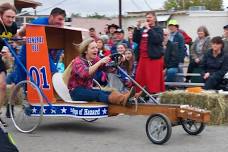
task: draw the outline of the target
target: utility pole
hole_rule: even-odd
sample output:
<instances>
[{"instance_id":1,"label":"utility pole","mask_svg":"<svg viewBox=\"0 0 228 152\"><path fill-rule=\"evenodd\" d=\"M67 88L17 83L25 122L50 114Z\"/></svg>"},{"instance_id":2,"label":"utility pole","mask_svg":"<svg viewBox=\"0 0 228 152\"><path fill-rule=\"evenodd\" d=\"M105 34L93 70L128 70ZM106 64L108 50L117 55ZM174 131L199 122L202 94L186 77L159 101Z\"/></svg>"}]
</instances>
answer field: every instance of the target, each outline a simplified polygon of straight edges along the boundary
<instances>
[{"instance_id":1,"label":"utility pole","mask_svg":"<svg viewBox=\"0 0 228 152\"><path fill-rule=\"evenodd\" d=\"M119 27L122 28L122 0L119 0Z\"/></svg>"},{"instance_id":2,"label":"utility pole","mask_svg":"<svg viewBox=\"0 0 228 152\"><path fill-rule=\"evenodd\" d=\"M34 15L37 16L37 11L35 7L34 11Z\"/></svg>"},{"instance_id":3,"label":"utility pole","mask_svg":"<svg viewBox=\"0 0 228 152\"><path fill-rule=\"evenodd\" d=\"M182 0L182 5L184 11L185 9L185 0Z\"/></svg>"}]
</instances>

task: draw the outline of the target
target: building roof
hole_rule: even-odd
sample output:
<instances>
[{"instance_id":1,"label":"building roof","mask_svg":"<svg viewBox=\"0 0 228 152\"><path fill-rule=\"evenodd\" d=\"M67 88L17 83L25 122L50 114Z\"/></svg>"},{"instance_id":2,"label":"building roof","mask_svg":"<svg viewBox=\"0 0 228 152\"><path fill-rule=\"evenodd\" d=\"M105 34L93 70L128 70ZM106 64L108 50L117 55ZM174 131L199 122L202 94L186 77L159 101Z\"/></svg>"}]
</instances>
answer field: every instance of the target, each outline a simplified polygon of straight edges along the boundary
<instances>
[{"instance_id":1,"label":"building roof","mask_svg":"<svg viewBox=\"0 0 228 152\"><path fill-rule=\"evenodd\" d=\"M166 20L167 16L174 15L182 15L199 16L227 16L228 14L228 12L226 11L213 11L207 10L191 11L185 11L187 10L179 11L175 11L159 10L155 10L157 17L157 18L161 18L162 21L165 17ZM145 16L146 13L150 11L141 11L139 12L127 12L127 16L124 17L140 17Z\"/></svg>"},{"instance_id":2,"label":"building roof","mask_svg":"<svg viewBox=\"0 0 228 152\"><path fill-rule=\"evenodd\" d=\"M31 0L15 0L14 4L16 8L20 10L20 9L25 8L34 8L34 10L37 6L41 6L42 4L42 3Z\"/></svg>"},{"instance_id":3,"label":"building roof","mask_svg":"<svg viewBox=\"0 0 228 152\"><path fill-rule=\"evenodd\" d=\"M169 20L169 19L171 15L158 15L157 17L157 21L162 22Z\"/></svg>"}]
</instances>

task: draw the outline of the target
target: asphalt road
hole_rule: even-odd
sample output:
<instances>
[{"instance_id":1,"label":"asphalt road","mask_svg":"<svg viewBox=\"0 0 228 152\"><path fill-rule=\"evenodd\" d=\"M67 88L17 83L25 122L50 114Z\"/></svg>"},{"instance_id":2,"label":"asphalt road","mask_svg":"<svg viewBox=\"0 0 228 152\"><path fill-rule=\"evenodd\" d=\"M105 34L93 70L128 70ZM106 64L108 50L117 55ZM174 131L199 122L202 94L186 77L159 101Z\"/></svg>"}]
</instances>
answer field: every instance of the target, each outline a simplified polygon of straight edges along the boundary
<instances>
[{"instance_id":1,"label":"asphalt road","mask_svg":"<svg viewBox=\"0 0 228 152\"><path fill-rule=\"evenodd\" d=\"M159 152L224 152L228 151L228 126L207 126L205 130L198 136L190 136L183 130L181 126L173 127L172 134L170 140L163 145L156 145L151 143L147 137L145 131L145 124L148 117L142 116L119 116L110 118L100 119L93 123L89 123L79 119L58 117L60 118L45 118L39 128L33 134L24 134L19 132L13 127L10 119L6 120L9 124L8 130L13 134L20 152L92 152L152 152L150 151Z\"/></svg>"}]
</instances>

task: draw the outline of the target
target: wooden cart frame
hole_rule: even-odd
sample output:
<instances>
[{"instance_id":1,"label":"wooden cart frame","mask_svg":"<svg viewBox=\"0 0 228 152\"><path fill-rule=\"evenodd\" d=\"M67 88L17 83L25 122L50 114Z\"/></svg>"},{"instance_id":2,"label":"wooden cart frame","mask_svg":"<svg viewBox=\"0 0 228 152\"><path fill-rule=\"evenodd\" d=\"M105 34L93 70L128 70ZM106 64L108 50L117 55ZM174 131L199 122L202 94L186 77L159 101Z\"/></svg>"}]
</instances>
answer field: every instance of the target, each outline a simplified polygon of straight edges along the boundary
<instances>
[{"instance_id":1,"label":"wooden cart frame","mask_svg":"<svg viewBox=\"0 0 228 152\"><path fill-rule=\"evenodd\" d=\"M172 126L178 125L182 125L185 131L191 135L196 135L203 131L205 125L210 119L210 112L208 111L192 107L179 105L156 104L142 103L136 103L127 107L116 105L109 105L98 102L91 102L64 100L57 97L57 93L54 88L52 82L52 75L49 64L48 49L64 49L64 60L66 66L78 55L78 53L72 44L74 43L79 44L82 40L82 33L87 31L83 29L64 27L65 28L60 28L48 26L34 25L26 25L26 45L27 67L25 68L27 73L27 80L21 82L16 85L13 90L10 99L10 106L12 107L20 96L23 100L17 105L15 105L15 118L10 107L12 120L16 128L20 131L26 133L32 132L37 128L41 121L43 116L63 116L79 118L92 122L98 119L113 116L117 116L118 114L135 115L143 115L150 116L147 121L146 126L146 132L149 139L156 144L162 144L168 141L171 135L172 130ZM15 57L17 63L22 66L10 45L5 41L6 45L8 46Z\"/></svg>"}]
</instances>

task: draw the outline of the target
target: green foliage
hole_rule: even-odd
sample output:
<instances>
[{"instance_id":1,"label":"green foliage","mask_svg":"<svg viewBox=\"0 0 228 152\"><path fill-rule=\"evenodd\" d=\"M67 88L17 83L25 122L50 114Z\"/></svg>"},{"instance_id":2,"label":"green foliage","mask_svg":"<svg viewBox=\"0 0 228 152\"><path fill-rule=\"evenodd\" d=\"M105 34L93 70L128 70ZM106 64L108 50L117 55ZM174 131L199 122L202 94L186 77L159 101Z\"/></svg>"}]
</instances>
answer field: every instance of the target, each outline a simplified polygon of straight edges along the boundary
<instances>
[{"instance_id":1,"label":"green foliage","mask_svg":"<svg viewBox=\"0 0 228 152\"><path fill-rule=\"evenodd\" d=\"M222 0L166 0L164 4L164 8L167 10L173 9L176 10L187 10L189 7L194 6L204 6L207 8L205 9L217 11L220 10L222 10L222 6L223 2Z\"/></svg>"},{"instance_id":2,"label":"green foliage","mask_svg":"<svg viewBox=\"0 0 228 152\"><path fill-rule=\"evenodd\" d=\"M81 17L81 14L79 13L73 13L72 12L71 17Z\"/></svg>"}]
</instances>

